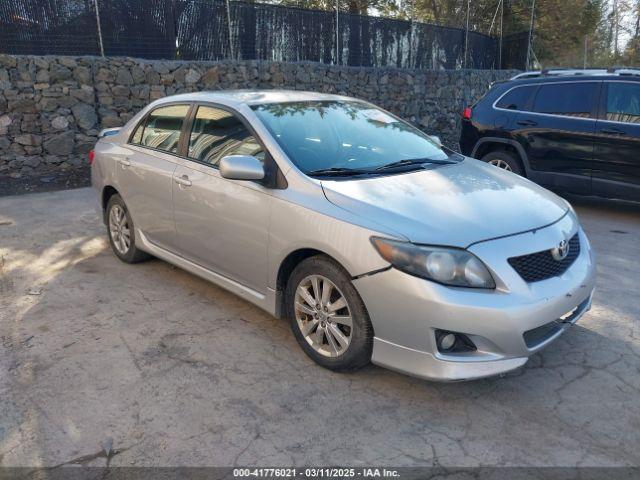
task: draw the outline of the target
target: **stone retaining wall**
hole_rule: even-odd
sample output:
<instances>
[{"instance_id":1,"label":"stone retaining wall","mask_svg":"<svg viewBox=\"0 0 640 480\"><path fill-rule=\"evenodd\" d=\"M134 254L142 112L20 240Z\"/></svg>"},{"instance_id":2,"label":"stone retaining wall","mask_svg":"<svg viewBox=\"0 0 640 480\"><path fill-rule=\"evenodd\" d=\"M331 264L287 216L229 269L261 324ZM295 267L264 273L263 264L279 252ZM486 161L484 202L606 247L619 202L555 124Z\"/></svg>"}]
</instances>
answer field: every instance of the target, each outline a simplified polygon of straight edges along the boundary
<instances>
[{"instance_id":1,"label":"stone retaining wall","mask_svg":"<svg viewBox=\"0 0 640 480\"><path fill-rule=\"evenodd\" d=\"M412 122L425 131L439 135L448 144L457 146L460 110L484 93L491 82L506 78L515 72L479 70L436 71L343 67L312 63L290 63L251 61L195 62L151 61L128 58L21 56L0 55L0 177L32 177L86 168L87 154L94 144L101 128L121 126L150 101L176 93L204 90L255 88L284 88L339 93L369 100Z\"/></svg>"}]
</instances>

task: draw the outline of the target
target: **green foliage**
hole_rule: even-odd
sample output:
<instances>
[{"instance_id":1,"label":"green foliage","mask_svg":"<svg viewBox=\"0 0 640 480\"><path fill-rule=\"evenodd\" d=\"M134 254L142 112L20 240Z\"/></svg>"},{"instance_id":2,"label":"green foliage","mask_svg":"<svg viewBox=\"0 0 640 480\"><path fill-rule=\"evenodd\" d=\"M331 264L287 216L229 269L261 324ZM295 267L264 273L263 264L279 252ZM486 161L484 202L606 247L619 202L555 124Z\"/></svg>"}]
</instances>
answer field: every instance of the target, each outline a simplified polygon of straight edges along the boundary
<instances>
[{"instance_id":1,"label":"green foliage","mask_svg":"<svg viewBox=\"0 0 640 480\"><path fill-rule=\"evenodd\" d=\"M537 8L536 21L535 52L541 63L545 66L559 66L580 67L584 65L585 35L587 39L587 54L589 47L589 37L594 37L603 13L603 0L540 0Z\"/></svg>"}]
</instances>

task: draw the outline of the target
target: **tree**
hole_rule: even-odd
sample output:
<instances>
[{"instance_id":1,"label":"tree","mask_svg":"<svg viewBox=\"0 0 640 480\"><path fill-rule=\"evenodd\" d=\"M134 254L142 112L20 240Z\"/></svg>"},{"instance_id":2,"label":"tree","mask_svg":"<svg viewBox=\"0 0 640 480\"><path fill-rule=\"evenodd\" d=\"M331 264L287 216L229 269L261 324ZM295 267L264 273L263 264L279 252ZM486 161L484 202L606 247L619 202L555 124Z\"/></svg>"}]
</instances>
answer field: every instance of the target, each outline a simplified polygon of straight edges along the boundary
<instances>
[{"instance_id":1,"label":"tree","mask_svg":"<svg viewBox=\"0 0 640 480\"><path fill-rule=\"evenodd\" d=\"M627 22L627 29L630 37L625 46L620 59L622 64L632 66L640 66L640 0L634 0L629 7L629 22Z\"/></svg>"}]
</instances>

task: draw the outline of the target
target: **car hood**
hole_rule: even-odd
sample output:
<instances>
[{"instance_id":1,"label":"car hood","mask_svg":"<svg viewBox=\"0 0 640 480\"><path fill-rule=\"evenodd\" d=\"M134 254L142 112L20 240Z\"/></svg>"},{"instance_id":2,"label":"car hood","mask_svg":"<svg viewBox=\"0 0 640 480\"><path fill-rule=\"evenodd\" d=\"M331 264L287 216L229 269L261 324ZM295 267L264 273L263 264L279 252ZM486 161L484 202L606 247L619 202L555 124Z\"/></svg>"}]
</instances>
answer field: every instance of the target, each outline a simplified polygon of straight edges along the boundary
<instances>
[{"instance_id":1,"label":"car hood","mask_svg":"<svg viewBox=\"0 0 640 480\"><path fill-rule=\"evenodd\" d=\"M477 160L467 158L462 162L433 169L393 175L358 179L321 181L327 200L339 207L369 219L398 233L415 243L464 247L483 240L510 235L550 225L563 217L568 209L566 202L547 190L523 178Z\"/></svg>"}]
</instances>

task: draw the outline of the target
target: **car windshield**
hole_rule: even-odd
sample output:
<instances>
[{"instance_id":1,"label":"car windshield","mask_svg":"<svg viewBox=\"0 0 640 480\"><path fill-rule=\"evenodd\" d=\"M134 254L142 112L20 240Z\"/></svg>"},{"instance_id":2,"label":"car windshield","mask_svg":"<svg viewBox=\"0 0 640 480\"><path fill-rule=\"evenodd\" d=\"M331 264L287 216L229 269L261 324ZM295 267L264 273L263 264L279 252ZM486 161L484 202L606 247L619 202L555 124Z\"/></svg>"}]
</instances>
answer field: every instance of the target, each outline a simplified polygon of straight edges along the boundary
<instances>
[{"instance_id":1,"label":"car windshield","mask_svg":"<svg viewBox=\"0 0 640 480\"><path fill-rule=\"evenodd\" d=\"M452 158L431 138L409 124L369 104L356 101L306 101L300 102L265 104L254 106L254 111L275 138L281 147L298 168L307 174L330 173L339 176L343 174L369 172L394 163L403 168L423 162L447 162Z\"/></svg>"}]
</instances>

